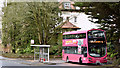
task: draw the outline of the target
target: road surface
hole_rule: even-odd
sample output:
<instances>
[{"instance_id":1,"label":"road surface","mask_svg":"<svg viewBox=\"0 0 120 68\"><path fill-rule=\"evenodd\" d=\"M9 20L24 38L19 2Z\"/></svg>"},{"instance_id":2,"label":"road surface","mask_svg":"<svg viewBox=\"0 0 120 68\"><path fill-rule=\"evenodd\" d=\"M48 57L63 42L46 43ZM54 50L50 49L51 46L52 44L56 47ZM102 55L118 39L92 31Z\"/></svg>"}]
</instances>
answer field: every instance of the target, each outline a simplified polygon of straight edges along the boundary
<instances>
[{"instance_id":1,"label":"road surface","mask_svg":"<svg viewBox=\"0 0 120 68\"><path fill-rule=\"evenodd\" d=\"M13 59L11 59L0 56L0 67L5 66L27 66L29 65L19 63L17 60Z\"/></svg>"},{"instance_id":2,"label":"road surface","mask_svg":"<svg viewBox=\"0 0 120 68\"><path fill-rule=\"evenodd\" d=\"M22 66L22 68L26 67L24 68L28 67L35 68L39 67L38 68L40 67L45 68L43 67L47 68L49 67L53 68L51 67L55 68L53 67L60 68L58 66L62 67L61 66L64 68L64 67L67 68L65 67L72 68L78 67L81 68L106 68L101 66L96 65L92 65L88 64L90 65L86 64L82 64L82 65L78 63L66 63L63 61L59 59L57 60L52 60L50 61L54 63L52 63L48 64L50 63L47 64L41 63L37 61L30 60L16 59L7 58L0 56L0 66L3 68L13 68L15 67L16 68L15 65L16 66L20 66L18 67L17 68L19 68L21 66ZM10 66L15 66L14 67L12 67Z\"/></svg>"}]
</instances>

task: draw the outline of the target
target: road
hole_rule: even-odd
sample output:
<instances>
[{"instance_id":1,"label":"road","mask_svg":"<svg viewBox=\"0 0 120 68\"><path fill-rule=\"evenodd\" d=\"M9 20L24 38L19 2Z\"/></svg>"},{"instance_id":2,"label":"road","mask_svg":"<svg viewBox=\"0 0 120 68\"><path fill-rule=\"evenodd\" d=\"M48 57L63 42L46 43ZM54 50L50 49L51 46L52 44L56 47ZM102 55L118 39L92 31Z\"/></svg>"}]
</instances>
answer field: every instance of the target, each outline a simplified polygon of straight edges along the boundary
<instances>
[{"instance_id":1,"label":"road","mask_svg":"<svg viewBox=\"0 0 120 68\"><path fill-rule=\"evenodd\" d=\"M27 66L29 65L22 64L16 61L14 60L16 59L11 59L0 56L0 67L5 66Z\"/></svg>"},{"instance_id":2,"label":"road","mask_svg":"<svg viewBox=\"0 0 120 68\"><path fill-rule=\"evenodd\" d=\"M59 66L61 67L62 66L64 68L65 67L65 68L68 67L69 68L71 67L71 68L74 68L75 65L76 67L80 67L80 68L102 68L102 66L91 65L89 64L89 65L88 64L83 64L82 65L78 63L66 63L65 62L59 59L59 60L51 60L51 62L53 62L53 63L48 63L48 64L41 63L37 61L33 61L33 60L23 60L23 59L11 59L11 58L5 58L5 57L0 56L0 65L2 68L14 68L14 67L16 68L15 66L22 66L24 68L25 67L25 68L30 66L32 68L34 67L34 68L41 67L44 68L44 67L51 67L52 68L52 67L60 68L58 67ZM11 66L14 66L14 67L11 67ZM19 68L19 67L16 67ZM34 66L35 66L35 67ZM43 66L43 67L42 66ZM103 67L104 68L104 67Z\"/></svg>"}]
</instances>

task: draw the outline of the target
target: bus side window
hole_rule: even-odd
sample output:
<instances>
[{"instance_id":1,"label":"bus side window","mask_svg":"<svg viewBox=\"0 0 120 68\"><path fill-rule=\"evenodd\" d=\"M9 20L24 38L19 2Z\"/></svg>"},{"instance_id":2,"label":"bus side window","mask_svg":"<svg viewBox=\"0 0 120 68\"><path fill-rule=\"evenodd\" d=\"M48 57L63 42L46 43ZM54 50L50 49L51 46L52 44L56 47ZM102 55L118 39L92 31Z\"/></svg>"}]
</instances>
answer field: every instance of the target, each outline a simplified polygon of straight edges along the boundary
<instances>
[{"instance_id":1,"label":"bus side window","mask_svg":"<svg viewBox=\"0 0 120 68\"><path fill-rule=\"evenodd\" d=\"M65 35L63 35L63 39L66 39Z\"/></svg>"},{"instance_id":2,"label":"bus side window","mask_svg":"<svg viewBox=\"0 0 120 68\"><path fill-rule=\"evenodd\" d=\"M66 39L69 39L69 37L70 36L66 35Z\"/></svg>"},{"instance_id":3,"label":"bus side window","mask_svg":"<svg viewBox=\"0 0 120 68\"><path fill-rule=\"evenodd\" d=\"M67 47L64 47L64 53L67 53Z\"/></svg>"},{"instance_id":4,"label":"bus side window","mask_svg":"<svg viewBox=\"0 0 120 68\"><path fill-rule=\"evenodd\" d=\"M77 49L79 48L75 47L72 47L72 51L71 49L72 53L71 51L72 54L77 54Z\"/></svg>"}]
</instances>

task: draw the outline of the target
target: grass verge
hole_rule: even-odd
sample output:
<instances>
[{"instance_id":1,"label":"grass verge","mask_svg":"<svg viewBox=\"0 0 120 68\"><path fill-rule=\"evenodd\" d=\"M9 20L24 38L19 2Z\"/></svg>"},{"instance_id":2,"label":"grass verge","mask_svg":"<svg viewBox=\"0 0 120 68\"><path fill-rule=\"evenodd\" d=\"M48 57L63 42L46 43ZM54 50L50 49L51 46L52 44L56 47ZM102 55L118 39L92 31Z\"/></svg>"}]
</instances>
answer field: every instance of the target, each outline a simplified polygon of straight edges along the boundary
<instances>
[{"instance_id":1,"label":"grass verge","mask_svg":"<svg viewBox=\"0 0 120 68\"><path fill-rule=\"evenodd\" d=\"M24 53L26 54L19 54L9 53L5 53L1 55L4 57L11 58L16 58L29 59L34 59L34 54ZM50 54L49 58L63 58L61 56L51 55ZM38 56L37 57L38 59Z\"/></svg>"},{"instance_id":2,"label":"grass verge","mask_svg":"<svg viewBox=\"0 0 120 68\"><path fill-rule=\"evenodd\" d=\"M34 56L34 54L26 54L28 53L24 54L19 54L9 53L5 53L1 55L4 57L13 58L33 58Z\"/></svg>"}]
</instances>

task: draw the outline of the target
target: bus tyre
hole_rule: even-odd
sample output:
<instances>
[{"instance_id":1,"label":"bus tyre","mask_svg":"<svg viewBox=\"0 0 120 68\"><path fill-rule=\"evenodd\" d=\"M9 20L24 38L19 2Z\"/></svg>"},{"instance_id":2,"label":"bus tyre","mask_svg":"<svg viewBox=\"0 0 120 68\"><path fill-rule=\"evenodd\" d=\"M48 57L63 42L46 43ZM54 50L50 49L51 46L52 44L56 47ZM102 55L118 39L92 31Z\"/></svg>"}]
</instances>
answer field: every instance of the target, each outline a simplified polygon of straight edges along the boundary
<instances>
[{"instance_id":1,"label":"bus tyre","mask_svg":"<svg viewBox=\"0 0 120 68\"><path fill-rule=\"evenodd\" d=\"M69 63L69 58L67 56L66 62Z\"/></svg>"},{"instance_id":2,"label":"bus tyre","mask_svg":"<svg viewBox=\"0 0 120 68\"><path fill-rule=\"evenodd\" d=\"M82 58L80 56L79 63L82 64Z\"/></svg>"}]
</instances>

